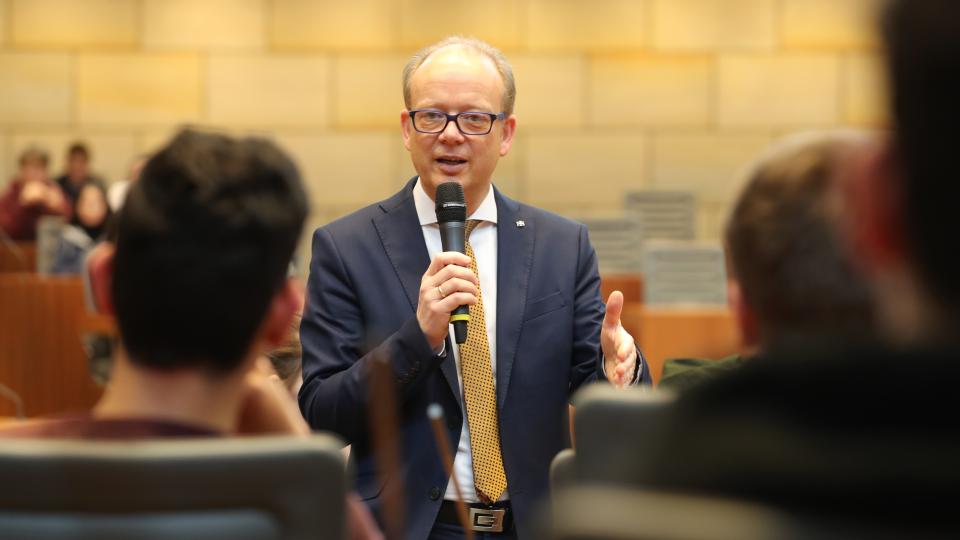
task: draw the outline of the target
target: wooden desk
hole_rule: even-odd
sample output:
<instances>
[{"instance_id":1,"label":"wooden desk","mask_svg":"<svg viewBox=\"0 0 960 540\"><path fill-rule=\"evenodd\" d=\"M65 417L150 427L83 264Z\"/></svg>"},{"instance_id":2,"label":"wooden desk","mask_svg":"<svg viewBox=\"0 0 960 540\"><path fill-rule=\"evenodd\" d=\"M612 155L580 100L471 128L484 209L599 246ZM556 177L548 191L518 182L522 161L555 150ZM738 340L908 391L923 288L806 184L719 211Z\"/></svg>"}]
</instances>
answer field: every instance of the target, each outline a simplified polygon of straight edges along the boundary
<instances>
[{"instance_id":1,"label":"wooden desk","mask_svg":"<svg viewBox=\"0 0 960 540\"><path fill-rule=\"evenodd\" d=\"M36 244L33 242L14 242L12 245L5 242L0 242L0 273L35 272L37 255Z\"/></svg>"},{"instance_id":2,"label":"wooden desk","mask_svg":"<svg viewBox=\"0 0 960 540\"><path fill-rule=\"evenodd\" d=\"M687 357L719 359L739 351L740 343L739 331L732 313L726 308L715 307L661 308L628 303L625 307L622 322L625 329L635 337L649 364L654 383L658 383L662 372L664 360L671 358Z\"/></svg>"},{"instance_id":3,"label":"wooden desk","mask_svg":"<svg viewBox=\"0 0 960 540\"><path fill-rule=\"evenodd\" d=\"M601 297L603 302L606 302L610 294L615 290L620 290L624 295L625 303L642 303L644 298L644 288L643 279L641 274L606 274L601 276Z\"/></svg>"},{"instance_id":4,"label":"wooden desk","mask_svg":"<svg viewBox=\"0 0 960 540\"><path fill-rule=\"evenodd\" d=\"M102 392L89 375L88 361L83 350L79 318L84 311L82 283L79 278L49 277L25 273L0 273L0 381L16 392L23 401L27 417L90 409ZM0 400L0 415L14 415L14 406L6 400Z\"/></svg>"}]
</instances>

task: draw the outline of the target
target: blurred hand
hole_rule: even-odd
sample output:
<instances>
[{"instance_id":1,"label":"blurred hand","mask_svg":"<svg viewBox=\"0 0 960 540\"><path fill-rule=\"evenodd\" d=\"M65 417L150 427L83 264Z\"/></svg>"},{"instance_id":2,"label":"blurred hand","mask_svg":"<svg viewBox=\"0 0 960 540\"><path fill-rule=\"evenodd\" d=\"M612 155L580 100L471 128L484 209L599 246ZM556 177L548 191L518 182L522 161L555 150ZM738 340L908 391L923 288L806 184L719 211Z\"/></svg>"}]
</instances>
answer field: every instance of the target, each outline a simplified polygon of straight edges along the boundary
<instances>
[{"instance_id":1,"label":"blurred hand","mask_svg":"<svg viewBox=\"0 0 960 540\"><path fill-rule=\"evenodd\" d=\"M310 429L301 415L297 402L274 371L269 361L260 357L253 368L248 372L243 381L243 398L240 415L237 424L237 433L246 435L267 434L310 435Z\"/></svg>"},{"instance_id":2,"label":"blurred hand","mask_svg":"<svg viewBox=\"0 0 960 540\"><path fill-rule=\"evenodd\" d=\"M40 204L45 204L47 193L47 186L41 182L35 181L27 181L21 190L19 200L21 205L26 207L39 205Z\"/></svg>"},{"instance_id":3,"label":"blurred hand","mask_svg":"<svg viewBox=\"0 0 960 540\"><path fill-rule=\"evenodd\" d=\"M479 280L470 269L470 258L459 252L443 252L435 256L422 279L416 313L418 322L432 349L439 349L448 332L450 313L459 306L476 304L479 291Z\"/></svg>"},{"instance_id":4,"label":"blurred hand","mask_svg":"<svg viewBox=\"0 0 960 540\"><path fill-rule=\"evenodd\" d=\"M619 291L613 291L606 304L606 311L601 330L601 346L604 358L606 375L609 381L617 387L623 387L631 383L636 369L637 353L634 338L622 327L621 318L624 302L623 294Z\"/></svg>"},{"instance_id":5,"label":"blurred hand","mask_svg":"<svg viewBox=\"0 0 960 540\"><path fill-rule=\"evenodd\" d=\"M64 206L65 198L61 189L51 186L46 186L46 191L44 201L45 206L50 210L61 210Z\"/></svg>"}]
</instances>

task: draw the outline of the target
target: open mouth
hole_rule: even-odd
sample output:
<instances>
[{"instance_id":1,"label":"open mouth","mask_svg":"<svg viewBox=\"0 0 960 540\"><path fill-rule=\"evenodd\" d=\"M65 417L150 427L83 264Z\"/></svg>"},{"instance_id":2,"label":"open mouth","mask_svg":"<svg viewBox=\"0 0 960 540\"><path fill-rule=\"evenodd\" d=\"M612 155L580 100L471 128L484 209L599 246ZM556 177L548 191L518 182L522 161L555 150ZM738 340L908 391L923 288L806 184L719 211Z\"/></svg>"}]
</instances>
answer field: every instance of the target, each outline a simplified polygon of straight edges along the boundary
<instances>
[{"instance_id":1,"label":"open mouth","mask_svg":"<svg viewBox=\"0 0 960 540\"><path fill-rule=\"evenodd\" d=\"M452 157L442 157L435 160L442 165L451 166L455 166L460 165L466 163L466 160L462 158Z\"/></svg>"}]
</instances>

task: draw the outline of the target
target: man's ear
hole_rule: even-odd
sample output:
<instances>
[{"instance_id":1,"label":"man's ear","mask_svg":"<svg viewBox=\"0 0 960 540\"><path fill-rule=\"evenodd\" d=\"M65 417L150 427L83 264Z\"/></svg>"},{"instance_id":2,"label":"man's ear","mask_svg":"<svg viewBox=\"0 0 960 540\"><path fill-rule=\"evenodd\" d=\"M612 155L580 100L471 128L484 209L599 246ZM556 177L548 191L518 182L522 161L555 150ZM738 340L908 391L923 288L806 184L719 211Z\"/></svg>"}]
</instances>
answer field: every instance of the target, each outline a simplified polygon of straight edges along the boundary
<instances>
[{"instance_id":1,"label":"man's ear","mask_svg":"<svg viewBox=\"0 0 960 540\"><path fill-rule=\"evenodd\" d=\"M857 260L867 272L873 274L898 264L907 258L908 247L904 234L904 219L901 201L901 169L895 142L889 140L858 162L845 185L845 204L847 209L844 227Z\"/></svg>"},{"instance_id":2,"label":"man's ear","mask_svg":"<svg viewBox=\"0 0 960 540\"><path fill-rule=\"evenodd\" d=\"M727 288L728 304L735 317L741 337L741 347L744 349L753 349L759 344L759 338L757 324L757 319L755 314L746 303L739 282L732 278L727 280Z\"/></svg>"},{"instance_id":3,"label":"man's ear","mask_svg":"<svg viewBox=\"0 0 960 540\"><path fill-rule=\"evenodd\" d=\"M109 242L102 242L95 247L87 257L84 268L88 278L91 296L93 300L95 309L99 313L110 315L115 315L112 293L112 283L114 272L115 245Z\"/></svg>"},{"instance_id":4,"label":"man's ear","mask_svg":"<svg viewBox=\"0 0 960 540\"><path fill-rule=\"evenodd\" d=\"M299 285L292 280L287 279L282 287L274 296L269 306L269 310L263 324L263 336L268 345L277 346L285 341L290 331L290 325L297 313L301 312L303 305L303 292Z\"/></svg>"},{"instance_id":5,"label":"man's ear","mask_svg":"<svg viewBox=\"0 0 960 540\"><path fill-rule=\"evenodd\" d=\"M516 124L517 120L515 115L511 115L504 120L502 130L502 139L501 139L499 155L503 157L507 155L512 145L516 129Z\"/></svg>"}]
</instances>

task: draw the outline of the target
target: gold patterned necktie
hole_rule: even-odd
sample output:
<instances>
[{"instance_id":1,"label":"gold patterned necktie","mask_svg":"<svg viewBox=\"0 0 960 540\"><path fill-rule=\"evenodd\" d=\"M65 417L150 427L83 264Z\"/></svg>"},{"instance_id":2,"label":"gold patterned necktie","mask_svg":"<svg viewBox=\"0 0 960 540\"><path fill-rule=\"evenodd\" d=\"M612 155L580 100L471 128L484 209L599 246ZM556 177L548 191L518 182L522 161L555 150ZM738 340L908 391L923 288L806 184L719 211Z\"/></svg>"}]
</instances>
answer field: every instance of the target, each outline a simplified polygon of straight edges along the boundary
<instances>
[{"instance_id":1,"label":"gold patterned necktie","mask_svg":"<svg viewBox=\"0 0 960 540\"><path fill-rule=\"evenodd\" d=\"M486 329L482 295L478 286L477 303L469 307L470 318L466 342L459 347L465 404L468 422L475 487L479 498L485 502L496 502L506 489L507 481L501 454L497 407L489 344ZM466 226L466 254L471 258L470 268L479 277L475 255L469 240L470 234L481 221L471 219Z\"/></svg>"}]
</instances>

